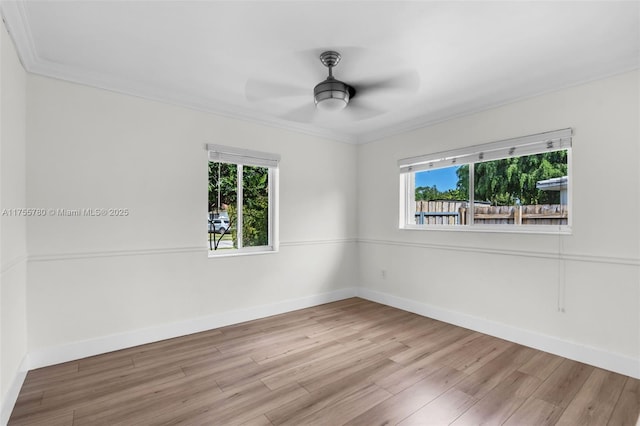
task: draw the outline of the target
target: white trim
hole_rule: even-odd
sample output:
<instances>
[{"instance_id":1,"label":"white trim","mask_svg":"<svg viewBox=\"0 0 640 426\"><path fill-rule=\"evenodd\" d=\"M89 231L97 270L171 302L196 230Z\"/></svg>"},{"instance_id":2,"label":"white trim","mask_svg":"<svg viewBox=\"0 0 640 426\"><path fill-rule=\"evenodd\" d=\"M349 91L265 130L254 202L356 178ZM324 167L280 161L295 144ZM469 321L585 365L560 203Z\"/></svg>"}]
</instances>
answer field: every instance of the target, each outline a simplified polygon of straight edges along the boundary
<instances>
[{"instance_id":1,"label":"white trim","mask_svg":"<svg viewBox=\"0 0 640 426\"><path fill-rule=\"evenodd\" d=\"M463 228L472 228L475 223L476 206L475 205L475 163L470 163L468 166L468 195L469 199L468 214L468 225ZM415 175L413 174L409 176L409 180L415 181ZM412 222L408 221L405 223L408 225ZM409 212L407 213L416 214L413 212ZM415 199L415 191L413 194ZM508 226L504 228L508 228Z\"/></svg>"},{"instance_id":2,"label":"white trim","mask_svg":"<svg viewBox=\"0 0 640 426\"><path fill-rule=\"evenodd\" d=\"M270 254L274 254L280 252L272 247L268 246L260 246L256 247L252 247L240 249L229 249L209 250L208 256L210 259L215 258L224 258L242 256L248 256Z\"/></svg>"},{"instance_id":3,"label":"white trim","mask_svg":"<svg viewBox=\"0 0 640 426\"><path fill-rule=\"evenodd\" d=\"M559 260L593 263L618 264L616 265L640 266L640 258L632 258L572 253L554 253L526 250L504 249L498 249L482 247L450 245L387 240L365 239L359 239L358 241L363 244L384 245L421 248L439 250L443 250L459 252L467 252L487 254L504 255Z\"/></svg>"},{"instance_id":4,"label":"white trim","mask_svg":"<svg viewBox=\"0 0 640 426\"><path fill-rule=\"evenodd\" d=\"M256 255L278 253L280 247L294 247L305 246L324 245L343 244L356 243L359 241L355 238L345 238L343 239L309 240L294 241L284 242L280 242L278 249L270 246L256 247L252 250L245 248L242 250L229 250L209 251L209 258L224 257L230 257L246 255Z\"/></svg>"},{"instance_id":5,"label":"white trim","mask_svg":"<svg viewBox=\"0 0 640 426\"><path fill-rule=\"evenodd\" d=\"M398 165L401 173L405 173L442 168L472 163L491 161L515 156L519 157L534 154L569 149L572 144L572 128L558 130L518 137L445 151L411 157L398 160Z\"/></svg>"},{"instance_id":6,"label":"white trim","mask_svg":"<svg viewBox=\"0 0 640 426\"><path fill-rule=\"evenodd\" d=\"M236 164L236 168L237 172L236 177L236 222L235 226L236 230L236 242L237 250L241 252L243 248L244 213L243 205L244 203L244 183L243 164ZM272 219L271 216L267 216L270 223ZM271 230L269 224L268 225L268 234ZM211 155L211 150L208 154ZM218 183L218 188L221 186ZM262 251L261 249L256 251Z\"/></svg>"},{"instance_id":7,"label":"white trim","mask_svg":"<svg viewBox=\"0 0 640 426\"><path fill-rule=\"evenodd\" d=\"M268 244L276 253L279 249L279 204L279 168L270 168L268 178L268 213L269 221Z\"/></svg>"},{"instance_id":8,"label":"white trim","mask_svg":"<svg viewBox=\"0 0 640 426\"><path fill-rule=\"evenodd\" d=\"M214 144L205 144L204 148L208 151L209 161L218 162L224 162L240 164L251 166L267 167L272 168L277 168L281 158L279 154L258 151L241 148L232 147Z\"/></svg>"},{"instance_id":9,"label":"white trim","mask_svg":"<svg viewBox=\"0 0 640 426\"><path fill-rule=\"evenodd\" d=\"M400 230L425 231L477 232L486 233L510 233L533 234L564 235L572 235L572 228L568 225L530 225L526 224L522 225L504 224L484 224L464 225L451 225L445 224L439 225L433 224L417 225L407 223L399 227ZM469 221L473 220L475 203L470 203L468 208L469 216Z\"/></svg>"},{"instance_id":10,"label":"white trim","mask_svg":"<svg viewBox=\"0 0 640 426\"><path fill-rule=\"evenodd\" d=\"M26 2L22 1L1 1L0 6L4 23L15 45L17 53L24 68L29 70L29 66L39 61L35 47L31 31L26 14L25 6Z\"/></svg>"},{"instance_id":11,"label":"white trim","mask_svg":"<svg viewBox=\"0 0 640 426\"><path fill-rule=\"evenodd\" d=\"M341 239L337 239L315 240L307 240L293 241L281 242L280 245L282 247L290 247L310 245L316 245L339 244L355 243L359 241L355 238L343 238Z\"/></svg>"},{"instance_id":12,"label":"white trim","mask_svg":"<svg viewBox=\"0 0 640 426\"><path fill-rule=\"evenodd\" d=\"M638 359L569 341L543 334L455 311L447 310L423 303L360 287L358 291L358 296L365 299L466 328L557 355L632 377L640 379L640 365Z\"/></svg>"},{"instance_id":13,"label":"white trim","mask_svg":"<svg viewBox=\"0 0 640 426\"><path fill-rule=\"evenodd\" d=\"M27 354L23 359L3 399L0 414L0 425L6 425L8 422L11 414L19 395L21 389L29 369L29 359Z\"/></svg>"},{"instance_id":14,"label":"white trim","mask_svg":"<svg viewBox=\"0 0 640 426\"><path fill-rule=\"evenodd\" d=\"M7 272L11 269L23 262L26 262L28 258L26 254L22 254L2 264L0 271L3 274Z\"/></svg>"},{"instance_id":15,"label":"white trim","mask_svg":"<svg viewBox=\"0 0 640 426\"><path fill-rule=\"evenodd\" d=\"M128 250L93 251L69 253L49 254L29 255L26 259L30 262L62 261L79 259L96 258L124 256L155 255L194 253L200 253L204 254L208 251L208 247L204 243L202 247L184 247L162 248L147 248Z\"/></svg>"},{"instance_id":16,"label":"white trim","mask_svg":"<svg viewBox=\"0 0 640 426\"><path fill-rule=\"evenodd\" d=\"M340 244L355 243L423 248L428 249L478 253L529 257L580 262L614 264L634 266L640 266L640 258L633 258L575 253L552 253L528 250L496 249L484 247L464 246L376 239L350 238L342 239L310 240L287 241L279 243L279 247L290 247L333 244ZM26 261L31 262L64 261L69 260L121 256L156 255L195 253L203 254L210 252L206 246L200 247L182 247L158 249L121 250L97 252L71 253L33 255L27 256ZM278 253L277 249L267 251L253 252L247 254L272 253Z\"/></svg>"},{"instance_id":17,"label":"white trim","mask_svg":"<svg viewBox=\"0 0 640 426\"><path fill-rule=\"evenodd\" d=\"M280 185L279 176L280 172L279 168L273 168L269 170L269 198L268 203L270 223L269 221L270 228L269 243L275 252L279 251L280 243L280 235L279 237L280 227L279 223L280 219L280 197L279 193L280 189L279 183Z\"/></svg>"},{"instance_id":18,"label":"white trim","mask_svg":"<svg viewBox=\"0 0 640 426\"><path fill-rule=\"evenodd\" d=\"M270 304L216 314L208 316L126 332L79 341L53 347L42 348L30 352L29 357L30 369L38 368L131 347L195 333L230 325L315 306L357 296L358 290L354 287L350 287L295 299L291 299Z\"/></svg>"},{"instance_id":19,"label":"white trim","mask_svg":"<svg viewBox=\"0 0 640 426\"><path fill-rule=\"evenodd\" d=\"M65 261L69 260L110 257L127 256L154 255L197 253L202 254L211 252L206 245L199 247L192 247L154 248L146 248L131 250L93 251L52 254L42 254L25 256L23 260L30 262ZM306 240L279 242L277 246L299 246L325 244L330 244L353 243L359 241L355 238L348 238L344 239ZM263 250L259 252L248 252L248 254L269 253L279 252L275 246L268 250ZM2 270L2 272L15 266L12 261L6 263L12 263L7 268ZM15 259L15 263L19 263L22 259ZM210 257L222 256L220 255L215 255Z\"/></svg>"}]
</instances>

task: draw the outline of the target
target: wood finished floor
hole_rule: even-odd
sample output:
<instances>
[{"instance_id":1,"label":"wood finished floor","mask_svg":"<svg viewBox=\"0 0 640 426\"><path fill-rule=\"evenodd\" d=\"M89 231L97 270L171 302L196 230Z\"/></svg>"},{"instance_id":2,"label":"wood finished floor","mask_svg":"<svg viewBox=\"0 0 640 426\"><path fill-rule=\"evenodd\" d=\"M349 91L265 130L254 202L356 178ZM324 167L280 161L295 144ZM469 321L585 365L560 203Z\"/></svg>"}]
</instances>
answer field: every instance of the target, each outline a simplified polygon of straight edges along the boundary
<instances>
[{"instance_id":1,"label":"wood finished floor","mask_svg":"<svg viewBox=\"0 0 640 426\"><path fill-rule=\"evenodd\" d=\"M27 376L8 425L153 425L158 424L221 425L457 425L635 425L640 411L640 384L638 380L383 305L355 298L307 309L30 371Z\"/></svg>"}]
</instances>

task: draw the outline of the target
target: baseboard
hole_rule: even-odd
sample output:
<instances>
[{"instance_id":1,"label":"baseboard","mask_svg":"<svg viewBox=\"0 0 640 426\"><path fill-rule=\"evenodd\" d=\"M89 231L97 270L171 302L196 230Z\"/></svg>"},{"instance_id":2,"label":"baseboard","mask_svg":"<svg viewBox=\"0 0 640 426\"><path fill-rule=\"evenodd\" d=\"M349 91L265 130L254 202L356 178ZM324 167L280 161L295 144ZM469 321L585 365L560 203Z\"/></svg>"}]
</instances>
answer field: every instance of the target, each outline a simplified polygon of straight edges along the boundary
<instances>
[{"instance_id":1,"label":"baseboard","mask_svg":"<svg viewBox=\"0 0 640 426\"><path fill-rule=\"evenodd\" d=\"M5 426L8 422L11 414L14 407L27 374L29 362L28 360L28 356L25 356L6 394L3 399L0 414L0 425Z\"/></svg>"},{"instance_id":2,"label":"baseboard","mask_svg":"<svg viewBox=\"0 0 640 426\"><path fill-rule=\"evenodd\" d=\"M551 336L493 321L487 319L440 308L424 303L407 299L365 288L358 287L358 296L365 299L459 326L554 354L628 376L640 379L640 362L635 358L609 352L601 349L564 340Z\"/></svg>"},{"instance_id":3,"label":"baseboard","mask_svg":"<svg viewBox=\"0 0 640 426\"><path fill-rule=\"evenodd\" d=\"M61 363L153 342L177 337L252 320L332 302L356 296L358 291L355 287L351 287L301 298L287 300L271 304L258 306L246 309L232 311L144 329L110 335L63 345L35 350L29 353L29 369L33 369Z\"/></svg>"}]
</instances>

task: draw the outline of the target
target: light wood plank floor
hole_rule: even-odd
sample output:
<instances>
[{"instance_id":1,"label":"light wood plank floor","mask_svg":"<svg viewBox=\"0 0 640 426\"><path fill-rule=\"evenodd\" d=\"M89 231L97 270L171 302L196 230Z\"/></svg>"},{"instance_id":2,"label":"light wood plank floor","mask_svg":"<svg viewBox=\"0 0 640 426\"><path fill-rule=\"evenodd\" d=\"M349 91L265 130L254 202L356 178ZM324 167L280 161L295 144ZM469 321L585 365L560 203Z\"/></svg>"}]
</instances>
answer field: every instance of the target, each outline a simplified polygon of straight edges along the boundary
<instances>
[{"instance_id":1,"label":"light wood plank floor","mask_svg":"<svg viewBox=\"0 0 640 426\"><path fill-rule=\"evenodd\" d=\"M29 371L8 425L153 425L157 424L220 425L464 425L635 425L640 411L640 385L638 380L383 305L355 298L320 306L35 370Z\"/></svg>"}]
</instances>

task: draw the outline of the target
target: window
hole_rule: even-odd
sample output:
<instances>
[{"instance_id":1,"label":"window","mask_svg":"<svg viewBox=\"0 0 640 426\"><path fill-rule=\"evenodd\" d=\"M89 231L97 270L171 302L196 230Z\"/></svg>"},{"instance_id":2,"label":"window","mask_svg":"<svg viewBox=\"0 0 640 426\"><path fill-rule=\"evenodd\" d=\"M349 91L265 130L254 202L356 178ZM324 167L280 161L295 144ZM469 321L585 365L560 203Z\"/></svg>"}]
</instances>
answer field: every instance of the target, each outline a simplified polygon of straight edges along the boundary
<instances>
[{"instance_id":1,"label":"window","mask_svg":"<svg viewBox=\"0 0 640 426\"><path fill-rule=\"evenodd\" d=\"M401 213L400 227L412 229L464 229L509 230L543 232L567 232L570 228L570 162L572 129L566 129L460 149L399 160L401 195Z\"/></svg>"},{"instance_id":2,"label":"window","mask_svg":"<svg viewBox=\"0 0 640 426\"><path fill-rule=\"evenodd\" d=\"M209 144L206 147L209 159L208 176L208 244L211 255L275 251L277 247L275 231L277 180L278 163L280 159L279 155Z\"/></svg>"}]
</instances>

